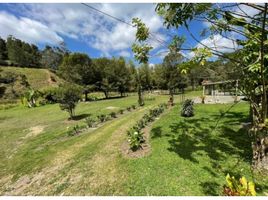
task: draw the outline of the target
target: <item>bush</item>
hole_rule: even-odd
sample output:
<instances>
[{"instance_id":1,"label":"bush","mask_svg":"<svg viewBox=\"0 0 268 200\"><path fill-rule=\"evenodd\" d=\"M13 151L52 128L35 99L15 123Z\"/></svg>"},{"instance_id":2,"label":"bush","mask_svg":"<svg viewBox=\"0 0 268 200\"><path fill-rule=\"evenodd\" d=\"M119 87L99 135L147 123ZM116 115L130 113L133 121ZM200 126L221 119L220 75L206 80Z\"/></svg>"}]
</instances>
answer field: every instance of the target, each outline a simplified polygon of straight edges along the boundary
<instances>
[{"instance_id":1,"label":"bush","mask_svg":"<svg viewBox=\"0 0 268 200\"><path fill-rule=\"evenodd\" d=\"M235 179L235 177L230 177L229 173L228 175L227 173L226 179L227 185L224 186L223 194L227 196L256 196L255 185L253 182L248 182L244 176L238 180Z\"/></svg>"},{"instance_id":2,"label":"bush","mask_svg":"<svg viewBox=\"0 0 268 200\"><path fill-rule=\"evenodd\" d=\"M101 123L105 122L107 120L107 116L103 114L99 115L97 117Z\"/></svg>"},{"instance_id":3,"label":"bush","mask_svg":"<svg viewBox=\"0 0 268 200\"><path fill-rule=\"evenodd\" d=\"M137 131L134 129L133 129L129 131L128 134L128 141L130 145L130 149L134 151L139 150L137 149L141 148L141 144L145 141L143 137L143 132Z\"/></svg>"},{"instance_id":4,"label":"bush","mask_svg":"<svg viewBox=\"0 0 268 200\"><path fill-rule=\"evenodd\" d=\"M190 117L194 116L194 110L193 106L194 102L192 100L188 99L186 99L182 106L181 115L181 116L186 117Z\"/></svg>"},{"instance_id":5,"label":"bush","mask_svg":"<svg viewBox=\"0 0 268 200\"><path fill-rule=\"evenodd\" d=\"M140 130L145 127L146 124L145 123L143 119L142 119L138 121L136 125L139 130Z\"/></svg>"},{"instance_id":6,"label":"bush","mask_svg":"<svg viewBox=\"0 0 268 200\"><path fill-rule=\"evenodd\" d=\"M85 122L89 128L95 127L96 123L96 121L91 115L89 116L85 119Z\"/></svg>"},{"instance_id":7,"label":"bush","mask_svg":"<svg viewBox=\"0 0 268 200\"><path fill-rule=\"evenodd\" d=\"M123 108L122 110L121 108L118 112L119 114L123 114L124 112Z\"/></svg>"},{"instance_id":8,"label":"bush","mask_svg":"<svg viewBox=\"0 0 268 200\"><path fill-rule=\"evenodd\" d=\"M70 130L68 130L67 135L70 136L78 135L79 134L81 129L83 128L77 125L76 125Z\"/></svg>"},{"instance_id":9,"label":"bush","mask_svg":"<svg viewBox=\"0 0 268 200\"><path fill-rule=\"evenodd\" d=\"M127 111L131 111L131 107L127 107Z\"/></svg>"},{"instance_id":10,"label":"bush","mask_svg":"<svg viewBox=\"0 0 268 200\"><path fill-rule=\"evenodd\" d=\"M110 114L111 118L116 118L116 113L115 112L111 112Z\"/></svg>"},{"instance_id":11,"label":"bush","mask_svg":"<svg viewBox=\"0 0 268 200\"><path fill-rule=\"evenodd\" d=\"M47 89L43 91L41 91L41 95L43 98L44 99L43 102L47 104L49 103L50 104L57 103L58 101L57 97L58 97L59 88L49 88L51 89Z\"/></svg>"},{"instance_id":12,"label":"bush","mask_svg":"<svg viewBox=\"0 0 268 200\"><path fill-rule=\"evenodd\" d=\"M136 108L136 107L137 106L133 105L131 106L134 111Z\"/></svg>"},{"instance_id":13,"label":"bush","mask_svg":"<svg viewBox=\"0 0 268 200\"><path fill-rule=\"evenodd\" d=\"M57 98L60 104L60 108L63 110L65 110L69 113L71 120L75 116L75 112L74 111L77 104L80 98L81 90L77 86L71 85L66 85L60 88L58 93Z\"/></svg>"}]
</instances>

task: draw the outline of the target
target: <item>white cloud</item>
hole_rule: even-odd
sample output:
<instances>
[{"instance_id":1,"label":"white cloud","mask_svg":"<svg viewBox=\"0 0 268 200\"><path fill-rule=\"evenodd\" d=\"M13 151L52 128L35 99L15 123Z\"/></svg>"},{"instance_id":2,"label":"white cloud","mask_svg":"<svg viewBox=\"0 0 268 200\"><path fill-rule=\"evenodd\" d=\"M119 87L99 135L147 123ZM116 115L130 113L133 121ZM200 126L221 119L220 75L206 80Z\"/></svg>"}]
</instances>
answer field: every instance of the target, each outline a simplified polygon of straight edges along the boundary
<instances>
[{"instance_id":1,"label":"white cloud","mask_svg":"<svg viewBox=\"0 0 268 200\"><path fill-rule=\"evenodd\" d=\"M246 15L250 17L254 17L254 15L258 14L260 11L256 9L249 6L242 4L244 5L239 5L239 7L236 7L234 10L234 12L239 14L242 15ZM252 20L246 17L245 18L248 22ZM236 16L239 17L241 16Z\"/></svg>"},{"instance_id":2,"label":"white cloud","mask_svg":"<svg viewBox=\"0 0 268 200\"><path fill-rule=\"evenodd\" d=\"M204 45L213 49L219 51L223 53L227 52L231 52L238 48L238 45L231 40L228 39L218 34L212 37L208 37L202 40L201 42L202 44L198 44L196 47L198 48L202 48L205 46L201 45L204 44Z\"/></svg>"},{"instance_id":3,"label":"white cloud","mask_svg":"<svg viewBox=\"0 0 268 200\"><path fill-rule=\"evenodd\" d=\"M52 32L86 42L84 43L99 50L105 55L109 55L114 51L127 51L135 40L135 28L129 26L99 13L81 4L24 4L20 6L20 15L22 14L29 18L36 20L46 25ZM133 17L138 17L142 19L150 29L153 32L158 32L162 25L161 18L154 12L155 4L115 4L88 4L100 10L130 23ZM150 40L151 45L155 48L159 48L161 46L158 42ZM160 39L165 39L165 36L157 34Z\"/></svg>"},{"instance_id":4,"label":"white cloud","mask_svg":"<svg viewBox=\"0 0 268 200\"><path fill-rule=\"evenodd\" d=\"M218 34L212 37L208 37L200 41L195 47L196 48L205 48L205 46L222 53L227 53L232 52L238 49L239 47L236 42L234 42ZM193 56L194 58L194 52L190 51L185 51L181 53L185 56L185 57L191 59Z\"/></svg>"},{"instance_id":5,"label":"white cloud","mask_svg":"<svg viewBox=\"0 0 268 200\"><path fill-rule=\"evenodd\" d=\"M118 53L119 56L126 57L131 57L131 55L129 51L122 51Z\"/></svg>"},{"instance_id":6,"label":"white cloud","mask_svg":"<svg viewBox=\"0 0 268 200\"><path fill-rule=\"evenodd\" d=\"M35 20L30 19L25 17L17 17L6 12L1 11L3 12L0 12L0 28L1 26L0 36L6 39L8 35L12 35L27 42L32 43L48 43L53 44L58 43L63 41L63 40L57 33L53 31L47 26Z\"/></svg>"}]
</instances>

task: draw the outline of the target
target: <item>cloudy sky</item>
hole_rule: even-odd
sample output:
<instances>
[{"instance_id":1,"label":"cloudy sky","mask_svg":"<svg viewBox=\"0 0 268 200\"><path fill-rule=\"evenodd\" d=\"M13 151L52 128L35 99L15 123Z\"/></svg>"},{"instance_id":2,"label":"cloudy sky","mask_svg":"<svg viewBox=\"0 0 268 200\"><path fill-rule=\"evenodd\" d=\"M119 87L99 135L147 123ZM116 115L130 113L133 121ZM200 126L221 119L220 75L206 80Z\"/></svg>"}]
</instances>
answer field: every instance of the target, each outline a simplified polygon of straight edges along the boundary
<instances>
[{"instance_id":1,"label":"cloudy sky","mask_svg":"<svg viewBox=\"0 0 268 200\"><path fill-rule=\"evenodd\" d=\"M8 35L12 35L27 42L37 44L41 49L46 45L56 45L61 42L65 42L68 48L72 51L77 51L86 53L91 57L97 57L104 56L108 57L115 56L122 56L128 59L133 59L133 55L131 51L131 46L135 39L135 29L125 24L95 11L81 4L73 4L68 3L64 4L0 4L0 36L5 39ZM122 3L118 4L115 3L111 4L89 4L92 6L106 13L130 23L133 17L139 17L149 27L151 32L161 41L170 41L170 35L175 34L184 35L187 39L185 47L193 47L198 45L188 34L188 33L183 27L176 30L169 30L163 29L163 21L155 12L155 4L138 4ZM200 38L199 34L202 29L209 26L210 24L194 21L190 25L192 31L198 39L202 40L208 46L218 45L218 49L221 46L232 46L234 44L218 35L213 40L210 38ZM154 48L151 54L150 63L160 63L167 49L164 43L160 43L155 39L151 39L150 42ZM191 56L190 52L182 52L187 56ZM231 51L227 49L222 49L222 51Z\"/></svg>"}]
</instances>

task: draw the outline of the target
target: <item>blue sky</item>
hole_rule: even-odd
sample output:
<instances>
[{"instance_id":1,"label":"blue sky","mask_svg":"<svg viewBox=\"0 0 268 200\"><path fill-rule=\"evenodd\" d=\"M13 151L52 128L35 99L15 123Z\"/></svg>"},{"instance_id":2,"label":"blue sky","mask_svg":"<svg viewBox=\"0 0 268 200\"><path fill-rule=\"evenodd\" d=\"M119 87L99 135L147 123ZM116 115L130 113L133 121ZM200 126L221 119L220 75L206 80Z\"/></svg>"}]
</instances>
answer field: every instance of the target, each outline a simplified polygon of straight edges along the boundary
<instances>
[{"instance_id":1,"label":"blue sky","mask_svg":"<svg viewBox=\"0 0 268 200\"><path fill-rule=\"evenodd\" d=\"M81 4L69 4L0 4L0 36L5 39L8 35L12 35L27 42L37 44L41 49L47 44L52 46L64 41L69 49L74 52L81 52L86 53L92 58L104 56L108 57L115 56L115 57L122 56L128 59L135 60L131 51L131 45L135 39L135 29L127 25L99 13ZM162 40L169 42L171 38L167 33L183 35L187 38L185 45L187 47L198 47L198 44L191 38L186 30L182 26L176 30L167 30L163 28L163 20L155 13L154 9L156 5L151 3L146 4L114 3L109 4L89 4L100 10L130 23L133 17L137 17L141 18L155 35ZM149 62L153 64L160 63L165 55L166 49L162 44L154 40L148 40L154 49L151 53L152 56ZM190 25L190 29L195 36L209 46L215 45L215 40L213 43L211 38L200 38L199 35L202 29L209 26L207 23L193 21ZM231 45L224 38L217 36L216 44L220 44ZM191 56L191 52L182 52L187 56Z\"/></svg>"}]
</instances>

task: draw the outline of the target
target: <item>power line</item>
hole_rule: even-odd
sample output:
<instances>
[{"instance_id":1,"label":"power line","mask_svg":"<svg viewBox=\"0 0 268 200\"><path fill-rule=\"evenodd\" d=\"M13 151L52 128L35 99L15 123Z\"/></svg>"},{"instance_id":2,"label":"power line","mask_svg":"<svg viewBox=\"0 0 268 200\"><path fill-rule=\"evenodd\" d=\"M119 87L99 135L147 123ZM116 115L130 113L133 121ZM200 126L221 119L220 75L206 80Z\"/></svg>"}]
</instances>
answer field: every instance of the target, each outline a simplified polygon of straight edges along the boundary
<instances>
[{"instance_id":1,"label":"power line","mask_svg":"<svg viewBox=\"0 0 268 200\"><path fill-rule=\"evenodd\" d=\"M114 19L131 27L133 28L135 27L131 24L121 19L111 15L96 8L92 6L85 3L80 3L83 5L102 14ZM156 35L150 32L149 31L149 35L153 36L150 38L153 39L165 47L168 48L168 45L163 44L165 43L168 44L167 42L161 39L156 37Z\"/></svg>"},{"instance_id":2,"label":"power line","mask_svg":"<svg viewBox=\"0 0 268 200\"><path fill-rule=\"evenodd\" d=\"M81 4L86 6L96 11L105 15L114 19L115 20L119 21L128 25L134 28L135 27L131 24L121 19L111 15L100 10L96 8L85 3L81 3Z\"/></svg>"}]
</instances>

